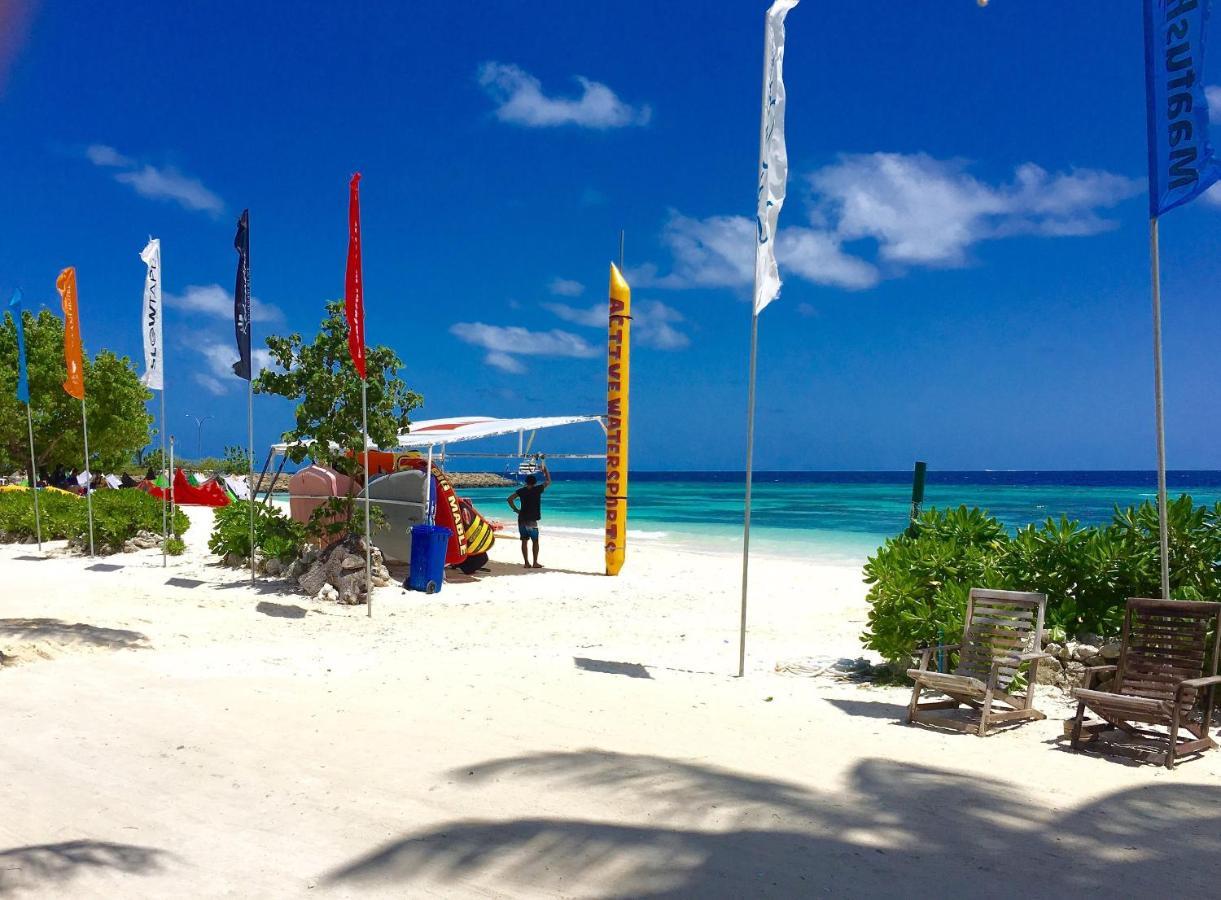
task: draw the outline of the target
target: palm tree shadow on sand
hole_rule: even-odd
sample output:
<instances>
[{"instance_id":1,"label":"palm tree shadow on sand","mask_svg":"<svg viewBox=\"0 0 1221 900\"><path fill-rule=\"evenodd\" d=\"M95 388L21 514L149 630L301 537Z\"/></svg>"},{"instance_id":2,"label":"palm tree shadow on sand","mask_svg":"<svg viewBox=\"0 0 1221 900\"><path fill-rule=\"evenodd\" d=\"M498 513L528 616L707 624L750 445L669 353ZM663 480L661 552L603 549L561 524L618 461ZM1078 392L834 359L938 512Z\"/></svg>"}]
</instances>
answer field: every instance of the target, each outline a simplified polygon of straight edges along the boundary
<instances>
[{"instance_id":1,"label":"palm tree shadow on sand","mask_svg":"<svg viewBox=\"0 0 1221 900\"><path fill-rule=\"evenodd\" d=\"M172 855L160 849L134 845L91 840L74 840L52 844L33 845L0 850L0 896L36 889L45 889L50 882L67 891L67 884L77 875L88 870L109 870L130 874L144 874L161 869L166 861L175 859Z\"/></svg>"},{"instance_id":2,"label":"palm tree shadow on sand","mask_svg":"<svg viewBox=\"0 0 1221 900\"><path fill-rule=\"evenodd\" d=\"M1028 897L1038 884L1059 894L1102 887L1128 894L1192 893L1221 875L1221 786L1151 784L1066 811L1031 802L1004 781L879 759L865 759L852 770L847 792L821 792L796 784L680 760L588 750L493 760L446 775L470 783L536 782L550 794L579 789L587 810L603 799L639 811L637 824L551 817L461 821L397 838L327 875L332 886L406 889L413 881L488 886L519 892L611 897L873 896L891 894L933 897L964 890L995 897ZM1013 774L1017 783L1025 783L1029 772Z\"/></svg>"}]
</instances>

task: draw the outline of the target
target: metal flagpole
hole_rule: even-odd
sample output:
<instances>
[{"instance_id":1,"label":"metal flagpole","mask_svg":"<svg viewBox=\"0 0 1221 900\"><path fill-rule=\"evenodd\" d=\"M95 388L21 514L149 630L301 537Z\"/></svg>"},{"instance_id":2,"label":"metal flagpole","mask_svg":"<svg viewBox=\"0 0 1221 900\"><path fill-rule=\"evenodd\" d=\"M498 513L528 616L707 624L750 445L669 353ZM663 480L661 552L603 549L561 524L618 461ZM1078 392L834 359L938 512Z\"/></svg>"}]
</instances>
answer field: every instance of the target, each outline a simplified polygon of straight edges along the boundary
<instances>
[{"instance_id":1,"label":"metal flagpole","mask_svg":"<svg viewBox=\"0 0 1221 900\"><path fill-rule=\"evenodd\" d=\"M434 525L432 486L432 473L434 450L434 445L430 444L428 450L425 487L426 487L425 496L425 524Z\"/></svg>"},{"instance_id":2,"label":"metal flagpole","mask_svg":"<svg viewBox=\"0 0 1221 900\"><path fill-rule=\"evenodd\" d=\"M758 324L758 314L752 312L748 394L746 468L742 575L741 594L739 658L738 678L744 676L748 586L749 546L750 532L753 467L754 431L756 385L756 367Z\"/></svg>"},{"instance_id":3,"label":"metal flagpole","mask_svg":"<svg viewBox=\"0 0 1221 900\"><path fill-rule=\"evenodd\" d=\"M365 505L364 516L364 537L366 561L366 587L367 615L371 618L373 614L373 585L371 579L371 547L370 508L370 458L367 419L367 379L362 379L362 428L364 444Z\"/></svg>"},{"instance_id":4,"label":"metal flagpole","mask_svg":"<svg viewBox=\"0 0 1221 900\"><path fill-rule=\"evenodd\" d=\"M42 550L40 518L40 511L37 484L38 480L32 426L32 414L30 404L27 399L27 420L29 439L31 466L31 482L30 487L33 497L36 525L36 534L38 549L41 554ZM21 314L19 310L17 315Z\"/></svg>"},{"instance_id":5,"label":"metal flagpole","mask_svg":"<svg viewBox=\"0 0 1221 900\"><path fill-rule=\"evenodd\" d=\"M89 470L89 458L86 405L82 397L81 402L85 464L85 472L87 479L85 487L86 491L89 535L89 555L94 557L94 538L92 504L92 474Z\"/></svg>"},{"instance_id":6,"label":"metal flagpole","mask_svg":"<svg viewBox=\"0 0 1221 900\"><path fill-rule=\"evenodd\" d=\"M752 490L758 323L758 312L756 306L758 295L758 257L760 245L756 239L755 272L751 300L752 317L748 388L747 433L743 551L741 595L739 655L738 677L744 677L748 585L749 547ZM762 172L765 160L766 144L766 116L768 97L768 31L765 25L762 57L763 63L758 172Z\"/></svg>"},{"instance_id":7,"label":"metal flagpole","mask_svg":"<svg viewBox=\"0 0 1221 900\"><path fill-rule=\"evenodd\" d=\"M252 586L256 580L255 569L255 534L254 511L254 466L253 443L253 372L248 384L248 495L250 554L250 575Z\"/></svg>"},{"instance_id":8,"label":"metal flagpole","mask_svg":"<svg viewBox=\"0 0 1221 900\"><path fill-rule=\"evenodd\" d=\"M1152 287L1155 401L1159 527L1162 599L1170 599L1167 493L1166 476L1163 381L1159 250L1157 217L1151 217L1150 222L1150 245L1152 276Z\"/></svg>"},{"instance_id":9,"label":"metal flagpole","mask_svg":"<svg viewBox=\"0 0 1221 900\"><path fill-rule=\"evenodd\" d=\"M175 511L174 496L175 473L174 466L174 456L175 444L174 435L169 435L169 469L166 492L169 498L169 510L171 530L176 538L176 532L174 528L174 515Z\"/></svg>"},{"instance_id":10,"label":"metal flagpole","mask_svg":"<svg viewBox=\"0 0 1221 900\"><path fill-rule=\"evenodd\" d=\"M162 378L163 378L160 401L161 413L161 432L160 436L162 457L161 462L164 467L166 460L166 409L164 375L164 368L162 368ZM167 477L167 491L163 493L163 539L162 543L163 553L163 568L168 565L167 559L168 521L168 487L169 481ZM163 365L163 357L159 360Z\"/></svg>"}]
</instances>

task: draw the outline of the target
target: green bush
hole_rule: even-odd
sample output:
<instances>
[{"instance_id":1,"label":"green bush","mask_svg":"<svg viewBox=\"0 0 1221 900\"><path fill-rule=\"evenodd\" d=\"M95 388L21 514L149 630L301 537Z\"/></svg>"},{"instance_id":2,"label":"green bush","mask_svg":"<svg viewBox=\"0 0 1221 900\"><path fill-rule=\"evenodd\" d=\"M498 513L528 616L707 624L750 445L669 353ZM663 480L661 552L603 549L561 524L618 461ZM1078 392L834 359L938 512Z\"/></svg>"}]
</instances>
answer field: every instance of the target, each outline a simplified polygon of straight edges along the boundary
<instances>
[{"instance_id":1,"label":"green bush","mask_svg":"<svg viewBox=\"0 0 1221 900\"><path fill-rule=\"evenodd\" d=\"M42 539L47 540L67 539L72 534L76 519L85 515L83 499L63 493L43 490L38 493L39 510L41 521ZM0 532L8 536L7 540L14 541L36 536L34 499L30 491L11 491L0 493Z\"/></svg>"},{"instance_id":2,"label":"green bush","mask_svg":"<svg viewBox=\"0 0 1221 900\"><path fill-rule=\"evenodd\" d=\"M964 508L926 511L905 533L888 540L866 564L864 572L871 607L863 642L888 660L902 662L911 658L918 647L939 641L956 642L961 633L969 589L973 586L1047 593L1046 626L1052 639L1062 640L1086 633L1111 637L1119 634L1126 597L1160 594L1160 565L1157 506L1147 502L1138 507L1115 511L1110 525L1089 528L1064 518L1027 526L1010 535L996 519L981 510ZM1172 597L1179 599L1221 599L1221 503L1214 507L1195 506L1186 494L1168 505Z\"/></svg>"},{"instance_id":3,"label":"green bush","mask_svg":"<svg viewBox=\"0 0 1221 900\"><path fill-rule=\"evenodd\" d=\"M255 503L255 544L257 551L266 557L273 557L283 562L290 562L299 556L307 538L305 527L291 519L278 509L267 504ZM250 504L246 501L235 501L229 505L217 509L208 546L211 551L223 557L233 553L248 559L250 554L249 514Z\"/></svg>"},{"instance_id":4,"label":"green bush","mask_svg":"<svg viewBox=\"0 0 1221 900\"><path fill-rule=\"evenodd\" d=\"M162 526L162 501L137 489L97 491L93 496L95 550L99 552L119 552L125 542L142 530L160 534ZM88 523L87 504L84 498L44 489L38 495L43 540L69 539L88 544ZM9 540L19 540L36 535L33 496L27 491L0 493L0 533L6 534ZM182 535L189 526L189 518L178 508L175 515L176 532Z\"/></svg>"},{"instance_id":5,"label":"green bush","mask_svg":"<svg viewBox=\"0 0 1221 900\"><path fill-rule=\"evenodd\" d=\"M162 528L162 501L142 491L128 489L99 491L93 494L94 549L103 553L121 551L123 544L142 530L159 534ZM81 511L70 538L87 545L89 537L86 505L83 499L77 502ZM180 536L189 529L189 520L181 508L176 508L171 531Z\"/></svg>"},{"instance_id":6,"label":"green bush","mask_svg":"<svg viewBox=\"0 0 1221 900\"><path fill-rule=\"evenodd\" d=\"M186 546L182 538L174 536L170 536L165 543L165 550L168 555L179 556L185 552Z\"/></svg>"}]
</instances>

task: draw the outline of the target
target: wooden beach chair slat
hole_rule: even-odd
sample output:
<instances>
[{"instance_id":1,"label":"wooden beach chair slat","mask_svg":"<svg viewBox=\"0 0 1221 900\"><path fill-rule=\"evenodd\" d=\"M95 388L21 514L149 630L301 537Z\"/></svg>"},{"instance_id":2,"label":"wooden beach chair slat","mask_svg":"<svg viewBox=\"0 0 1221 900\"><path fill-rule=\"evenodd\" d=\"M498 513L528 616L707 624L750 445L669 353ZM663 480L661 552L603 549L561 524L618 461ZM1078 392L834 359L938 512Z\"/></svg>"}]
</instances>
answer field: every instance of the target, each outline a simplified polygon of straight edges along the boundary
<instances>
[{"instance_id":1,"label":"wooden beach chair slat","mask_svg":"<svg viewBox=\"0 0 1221 900\"><path fill-rule=\"evenodd\" d=\"M1071 731L1071 746L1078 750L1086 739L1095 739L1107 723L1129 733L1165 742L1164 764L1171 769L1181 756L1218 746L1208 734L1218 682L1218 656L1221 651L1221 603L1130 598L1127 603L1115 680L1112 690L1074 689L1078 707ZM1199 723L1191 715L1203 688L1207 698ZM1165 732L1134 728L1132 722L1166 728ZM1085 722L1086 709L1094 713L1101 721ZM1193 737L1183 742L1177 738L1181 728Z\"/></svg>"},{"instance_id":2,"label":"wooden beach chair slat","mask_svg":"<svg viewBox=\"0 0 1221 900\"><path fill-rule=\"evenodd\" d=\"M973 588L970 592L957 667L953 673L930 672L928 667L934 648L925 649L919 668L907 670L914 683L907 721L936 724L984 735L995 725L1021 720L1045 718L1033 706L1034 684L1040 650L1046 600L1043 594ZM978 723L965 724L955 719L925 715L928 711L954 709L963 705L979 711ZM1028 662L1030 666L1025 697L1015 697L1007 691L1021 669ZM921 702L920 697L924 690L940 692L949 698Z\"/></svg>"}]
</instances>

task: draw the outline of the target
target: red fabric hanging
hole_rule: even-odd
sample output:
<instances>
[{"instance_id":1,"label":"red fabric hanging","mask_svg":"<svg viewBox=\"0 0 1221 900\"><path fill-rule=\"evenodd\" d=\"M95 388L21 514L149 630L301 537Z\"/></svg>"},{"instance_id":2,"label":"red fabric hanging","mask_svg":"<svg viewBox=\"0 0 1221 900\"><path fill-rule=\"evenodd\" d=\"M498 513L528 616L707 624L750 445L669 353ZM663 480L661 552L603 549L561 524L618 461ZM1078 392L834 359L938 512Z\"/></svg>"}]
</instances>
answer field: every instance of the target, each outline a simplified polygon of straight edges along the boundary
<instances>
[{"instance_id":1,"label":"red fabric hanging","mask_svg":"<svg viewBox=\"0 0 1221 900\"><path fill-rule=\"evenodd\" d=\"M177 469L174 477L173 500L177 505L197 505L213 507L228 506L231 501L224 488L213 479L200 486L192 485L186 477L182 469ZM153 485L147 489L151 495L160 499L165 497L166 489Z\"/></svg>"}]
</instances>

